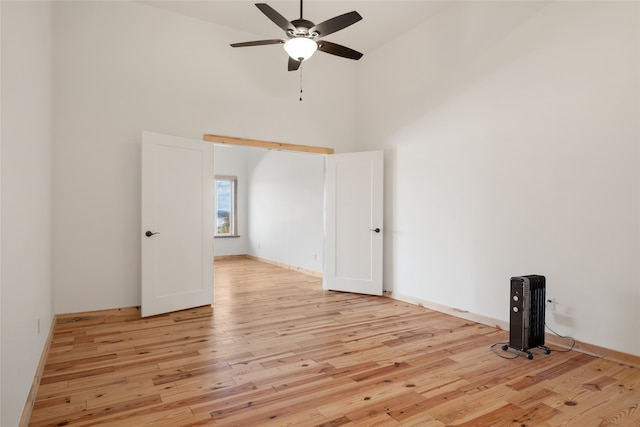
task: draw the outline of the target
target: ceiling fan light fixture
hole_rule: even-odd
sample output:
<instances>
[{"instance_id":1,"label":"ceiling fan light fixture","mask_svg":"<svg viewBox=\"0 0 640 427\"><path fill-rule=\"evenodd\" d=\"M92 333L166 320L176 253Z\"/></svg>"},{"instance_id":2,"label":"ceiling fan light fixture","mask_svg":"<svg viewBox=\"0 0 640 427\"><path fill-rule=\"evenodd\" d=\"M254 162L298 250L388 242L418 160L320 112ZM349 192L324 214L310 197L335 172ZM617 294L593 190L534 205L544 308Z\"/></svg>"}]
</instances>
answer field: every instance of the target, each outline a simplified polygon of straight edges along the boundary
<instances>
[{"instance_id":1,"label":"ceiling fan light fixture","mask_svg":"<svg viewBox=\"0 0 640 427\"><path fill-rule=\"evenodd\" d=\"M318 48L317 43L311 39L304 37L296 37L288 40L284 45L284 49L291 58L298 61L303 61L309 59Z\"/></svg>"}]
</instances>

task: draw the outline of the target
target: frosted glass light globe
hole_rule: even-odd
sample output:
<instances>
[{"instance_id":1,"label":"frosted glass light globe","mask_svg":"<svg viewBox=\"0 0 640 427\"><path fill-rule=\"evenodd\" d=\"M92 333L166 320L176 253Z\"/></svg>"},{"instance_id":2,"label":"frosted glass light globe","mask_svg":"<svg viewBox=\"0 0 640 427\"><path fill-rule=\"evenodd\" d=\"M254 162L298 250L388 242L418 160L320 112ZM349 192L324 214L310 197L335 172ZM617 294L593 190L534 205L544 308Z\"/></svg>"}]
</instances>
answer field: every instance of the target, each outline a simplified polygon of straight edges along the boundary
<instances>
[{"instance_id":1,"label":"frosted glass light globe","mask_svg":"<svg viewBox=\"0 0 640 427\"><path fill-rule=\"evenodd\" d=\"M315 41L305 37L296 37L288 40L284 45L284 49L290 57L294 59L299 61L303 61L309 59L317 49L317 45Z\"/></svg>"}]
</instances>

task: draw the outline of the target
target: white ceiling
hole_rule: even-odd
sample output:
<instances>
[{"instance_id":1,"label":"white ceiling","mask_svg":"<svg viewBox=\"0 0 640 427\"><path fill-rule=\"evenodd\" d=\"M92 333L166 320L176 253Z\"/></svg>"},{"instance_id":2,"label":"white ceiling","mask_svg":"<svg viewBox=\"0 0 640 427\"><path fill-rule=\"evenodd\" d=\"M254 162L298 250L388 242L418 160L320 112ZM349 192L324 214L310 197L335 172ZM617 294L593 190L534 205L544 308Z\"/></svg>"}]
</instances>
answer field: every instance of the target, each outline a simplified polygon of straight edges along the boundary
<instances>
[{"instance_id":1,"label":"white ceiling","mask_svg":"<svg viewBox=\"0 0 640 427\"><path fill-rule=\"evenodd\" d=\"M327 0L310 0L303 3L304 18L317 24L338 15L356 10L364 19L351 26L328 36L327 40L355 49L365 54L370 52L378 46L423 22L446 6L446 1L411 0L407 1L382 1L360 0L345 1ZM144 0L139 2L177 13L250 33L257 37L244 40L232 40L236 42L284 37L284 32L265 16L253 3L265 2L290 21L299 18L300 4L299 0L258 1L236 0L229 1L207 0Z\"/></svg>"}]
</instances>

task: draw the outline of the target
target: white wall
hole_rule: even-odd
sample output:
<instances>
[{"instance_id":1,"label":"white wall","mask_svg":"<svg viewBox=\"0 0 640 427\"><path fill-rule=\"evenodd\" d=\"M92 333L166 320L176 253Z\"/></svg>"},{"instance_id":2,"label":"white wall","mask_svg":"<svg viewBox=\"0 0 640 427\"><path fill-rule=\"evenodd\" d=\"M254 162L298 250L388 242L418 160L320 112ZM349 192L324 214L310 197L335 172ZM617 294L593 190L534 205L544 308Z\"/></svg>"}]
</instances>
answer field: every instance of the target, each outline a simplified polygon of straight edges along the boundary
<instances>
[{"instance_id":1,"label":"white wall","mask_svg":"<svg viewBox=\"0 0 640 427\"><path fill-rule=\"evenodd\" d=\"M539 273L547 277L547 295L557 297L557 311L546 314L549 326L586 342L640 356L639 198L640 88L640 11L638 2L454 2L435 17L364 58L358 73L358 137L360 149L386 149L385 287L396 293L508 322L510 276Z\"/></svg>"},{"instance_id":2,"label":"white wall","mask_svg":"<svg viewBox=\"0 0 640 427\"><path fill-rule=\"evenodd\" d=\"M262 258L320 273L323 269L324 227L323 219L324 171L324 155L260 150L252 150L248 167L249 175L249 254Z\"/></svg>"},{"instance_id":3,"label":"white wall","mask_svg":"<svg viewBox=\"0 0 640 427\"><path fill-rule=\"evenodd\" d=\"M248 204L247 206L248 190L247 157L249 148L218 145L214 146L214 175L233 176L237 177L236 189L237 225L237 230L239 237L214 238L214 256L237 255L243 255L248 253L249 242L248 229Z\"/></svg>"},{"instance_id":4,"label":"white wall","mask_svg":"<svg viewBox=\"0 0 640 427\"><path fill-rule=\"evenodd\" d=\"M138 305L140 268L139 147L140 134L143 129L199 139L206 133L333 147L338 151L350 151L355 143L355 64L325 54L314 59L314 67L305 68L305 101L298 101L299 74L286 72L286 54L268 47L243 50L230 48L228 43L255 37L137 3L129 2L61 2L54 2L54 160L54 266L55 310L59 313Z\"/></svg>"},{"instance_id":5,"label":"white wall","mask_svg":"<svg viewBox=\"0 0 640 427\"><path fill-rule=\"evenodd\" d=\"M50 2L4 2L0 3L1 15L1 149L2 153L1 174L1 294L1 405L0 426L14 426L18 424L49 330L53 315L53 306L51 241L51 57L52 11Z\"/></svg>"}]
</instances>

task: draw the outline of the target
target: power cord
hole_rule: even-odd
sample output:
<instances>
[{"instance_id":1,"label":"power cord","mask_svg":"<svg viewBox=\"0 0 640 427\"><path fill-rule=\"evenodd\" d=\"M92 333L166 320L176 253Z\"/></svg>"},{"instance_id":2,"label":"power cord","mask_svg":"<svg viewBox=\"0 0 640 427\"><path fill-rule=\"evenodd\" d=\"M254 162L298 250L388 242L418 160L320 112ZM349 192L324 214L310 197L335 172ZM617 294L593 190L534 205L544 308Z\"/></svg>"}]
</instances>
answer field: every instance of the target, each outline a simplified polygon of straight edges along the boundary
<instances>
[{"instance_id":1,"label":"power cord","mask_svg":"<svg viewBox=\"0 0 640 427\"><path fill-rule=\"evenodd\" d=\"M497 346L501 346L501 347L510 343L508 342L497 342L499 343L494 343L490 348L493 353L500 357L504 359L508 359L509 360L518 358L520 355L520 353L507 353L513 355L510 357L505 356L494 349Z\"/></svg>"},{"instance_id":2,"label":"power cord","mask_svg":"<svg viewBox=\"0 0 640 427\"><path fill-rule=\"evenodd\" d=\"M571 344L568 348L563 350L551 349L547 347L544 347L544 353L549 354L553 352L563 353L572 351L575 345L575 340L573 337L561 335L549 327L545 321L545 327L559 338L571 340ZM509 342L498 342L493 344L490 348L493 353L502 358L510 360L518 358L520 356L520 352L512 353L507 353L512 355L510 356L505 356L504 354L497 351L496 348L498 345L506 353L505 347L509 345Z\"/></svg>"},{"instance_id":3,"label":"power cord","mask_svg":"<svg viewBox=\"0 0 640 427\"><path fill-rule=\"evenodd\" d=\"M550 351L563 353L564 352L568 352L572 351L575 345L575 340L573 337L567 336L563 336L558 333L549 327L545 321L545 327L554 334L558 337L563 339L567 339L571 340L571 344L568 349L560 350L550 349Z\"/></svg>"}]
</instances>

